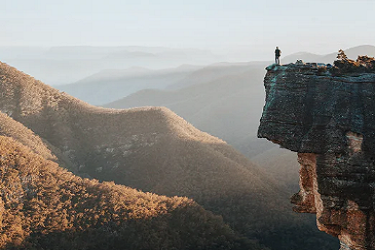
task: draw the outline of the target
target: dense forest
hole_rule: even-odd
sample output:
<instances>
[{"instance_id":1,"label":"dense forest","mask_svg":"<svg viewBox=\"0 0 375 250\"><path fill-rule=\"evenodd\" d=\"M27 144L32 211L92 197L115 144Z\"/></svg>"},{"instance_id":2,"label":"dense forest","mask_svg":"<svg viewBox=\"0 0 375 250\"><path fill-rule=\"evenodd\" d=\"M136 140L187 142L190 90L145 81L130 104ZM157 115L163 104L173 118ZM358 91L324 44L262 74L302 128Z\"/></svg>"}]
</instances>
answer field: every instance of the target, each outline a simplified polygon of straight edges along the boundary
<instances>
[{"instance_id":1,"label":"dense forest","mask_svg":"<svg viewBox=\"0 0 375 250\"><path fill-rule=\"evenodd\" d=\"M0 209L0 248L5 249L261 249L258 245L237 235L227 226L223 222L221 218L206 211L191 199L175 197L170 198L149 193L143 193L136 190L109 182L100 183L96 180L82 179L62 169L56 164L34 153L28 148L8 137L0 136L0 171L1 179L0 186L1 190Z\"/></svg>"}]
</instances>

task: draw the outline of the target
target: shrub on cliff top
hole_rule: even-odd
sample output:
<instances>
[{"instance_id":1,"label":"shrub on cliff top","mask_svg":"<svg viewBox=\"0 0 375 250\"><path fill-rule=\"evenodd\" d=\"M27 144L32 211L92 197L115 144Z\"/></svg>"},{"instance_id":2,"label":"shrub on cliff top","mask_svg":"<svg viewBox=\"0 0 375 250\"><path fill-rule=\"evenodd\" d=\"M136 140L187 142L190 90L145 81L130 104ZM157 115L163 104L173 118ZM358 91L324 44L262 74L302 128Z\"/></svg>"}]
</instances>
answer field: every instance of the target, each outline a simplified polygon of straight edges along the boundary
<instances>
[{"instance_id":1,"label":"shrub on cliff top","mask_svg":"<svg viewBox=\"0 0 375 250\"><path fill-rule=\"evenodd\" d=\"M331 69L333 74L334 73L338 74L347 73L366 73L375 72L375 60L373 57L369 57L365 55L363 56L358 56L357 60L355 61L351 59L347 58L347 57L344 51L340 49L336 61L334 61L334 66L336 66Z\"/></svg>"}]
</instances>

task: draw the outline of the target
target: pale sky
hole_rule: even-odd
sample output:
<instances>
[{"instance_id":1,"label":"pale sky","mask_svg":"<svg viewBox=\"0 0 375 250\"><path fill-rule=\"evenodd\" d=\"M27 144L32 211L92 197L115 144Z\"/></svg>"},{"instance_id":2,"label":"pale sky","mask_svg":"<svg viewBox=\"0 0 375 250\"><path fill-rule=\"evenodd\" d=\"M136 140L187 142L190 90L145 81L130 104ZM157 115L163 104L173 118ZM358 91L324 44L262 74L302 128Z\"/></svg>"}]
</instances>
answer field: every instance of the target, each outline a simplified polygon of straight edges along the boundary
<instances>
[{"instance_id":1,"label":"pale sky","mask_svg":"<svg viewBox=\"0 0 375 250\"><path fill-rule=\"evenodd\" d=\"M131 45L206 48L211 49L230 48L234 50L246 50L258 60L265 51L273 51L276 45L289 54L301 51L323 54L359 45L375 45L374 19L375 0L271 0L265 1L241 0L85 0L0 0L0 46L62 46L66 45L119 46Z\"/></svg>"}]
</instances>

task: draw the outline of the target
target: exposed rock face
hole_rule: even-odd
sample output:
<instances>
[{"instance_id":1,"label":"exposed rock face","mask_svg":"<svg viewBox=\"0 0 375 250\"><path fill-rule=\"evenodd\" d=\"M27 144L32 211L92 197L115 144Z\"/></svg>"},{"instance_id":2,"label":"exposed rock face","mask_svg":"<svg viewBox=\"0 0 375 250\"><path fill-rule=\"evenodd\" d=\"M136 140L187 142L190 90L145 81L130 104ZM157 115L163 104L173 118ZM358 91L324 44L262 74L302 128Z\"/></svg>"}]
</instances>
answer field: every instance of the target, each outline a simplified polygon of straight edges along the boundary
<instances>
[{"instance_id":1,"label":"exposed rock face","mask_svg":"<svg viewBox=\"0 0 375 250\"><path fill-rule=\"evenodd\" d=\"M266 90L266 100L257 137L268 139L290 150L298 152L298 160L301 165L300 176L300 192L292 197L292 202L296 205L294 210L298 212L316 213L318 229L340 238L341 250L375 249L375 137L375 74L371 73L355 74L335 76L325 70L325 67L314 64L291 64L283 66L272 65L268 67L264 82Z\"/></svg>"}]
</instances>

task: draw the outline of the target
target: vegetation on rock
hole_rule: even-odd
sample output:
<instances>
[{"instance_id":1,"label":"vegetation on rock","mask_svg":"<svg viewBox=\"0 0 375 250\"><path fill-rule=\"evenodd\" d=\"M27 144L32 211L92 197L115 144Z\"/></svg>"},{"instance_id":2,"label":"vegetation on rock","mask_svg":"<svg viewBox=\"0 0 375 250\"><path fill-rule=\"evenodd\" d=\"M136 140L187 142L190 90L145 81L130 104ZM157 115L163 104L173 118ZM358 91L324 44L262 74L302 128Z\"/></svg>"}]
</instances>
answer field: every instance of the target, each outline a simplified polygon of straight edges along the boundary
<instances>
[{"instance_id":1,"label":"vegetation on rock","mask_svg":"<svg viewBox=\"0 0 375 250\"><path fill-rule=\"evenodd\" d=\"M344 51L340 49L335 62L334 60L334 66L336 66L331 69L332 72L337 74L352 73L374 73L375 71L375 61L374 57L369 57L365 55L363 56L358 56L357 60L355 61L347 57Z\"/></svg>"}]
</instances>

